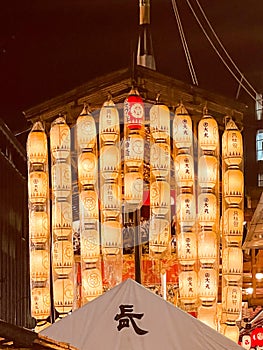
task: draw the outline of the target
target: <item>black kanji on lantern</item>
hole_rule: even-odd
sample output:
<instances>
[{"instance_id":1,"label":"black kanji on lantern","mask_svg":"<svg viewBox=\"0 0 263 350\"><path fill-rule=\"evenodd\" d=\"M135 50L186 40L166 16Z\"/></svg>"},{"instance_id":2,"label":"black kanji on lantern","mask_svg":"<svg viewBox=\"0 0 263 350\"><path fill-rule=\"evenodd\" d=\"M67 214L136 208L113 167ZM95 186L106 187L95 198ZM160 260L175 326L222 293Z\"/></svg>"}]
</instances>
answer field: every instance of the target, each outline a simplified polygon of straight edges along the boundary
<instances>
[{"instance_id":1,"label":"black kanji on lantern","mask_svg":"<svg viewBox=\"0 0 263 350\"><path fill-rule=\"evenodd\" d=\"M120 313L115 316L114 320L119 321L119 323L117 327L118 331L121 331L123 327L128 327L130 326L130 322L133 327L134 331L139 335L144 335L148 333L148 331L143 329L139 328L134 319L140 319L145 315L142 313L133 313L133 305L121 305L119 306L120 310Z\"/></svg>"}]
</instances>

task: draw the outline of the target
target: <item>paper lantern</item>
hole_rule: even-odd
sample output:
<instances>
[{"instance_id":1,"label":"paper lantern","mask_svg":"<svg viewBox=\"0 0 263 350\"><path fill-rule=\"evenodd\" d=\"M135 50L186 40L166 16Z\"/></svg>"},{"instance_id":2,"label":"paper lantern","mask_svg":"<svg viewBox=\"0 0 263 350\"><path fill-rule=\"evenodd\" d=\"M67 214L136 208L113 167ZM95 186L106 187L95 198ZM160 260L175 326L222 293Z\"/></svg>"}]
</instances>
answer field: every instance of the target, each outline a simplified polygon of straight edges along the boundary
<instances>
[{"instance_id":1,"label":"paper lantern","mask_svg":"<svg viewBox=\"0 0 263 350\"><path fill-rule=\"evenodd\" d=\"M126 203L133 206L139 206L142 204L143 198L143 177L141 173L136 172L132 172L130 173L126 173L124 176L124 195Z\"/></svg>"},{"instance_id":2,"label":"paper lantern","mask_svg":"<svg viewBox=\"0 0 263 350\"><path fill-rule=\"evenodd\" d=\"M198 197L198 219L199 225L203 226L207 226L211 227L212 226L216 223L217 215L217 200L215 195L211 193L200 193Z\"/></svg>"},{"instance_id":3,"label":"paper lantern","mask_svg":"<svg viewBox=\"0 0 263 350\"><path fill-rule=\"evenodd\" d=\"M226 164L230 166L233 165L238 165L242 162L243 154L243 145L242 136L236 125L232 119L227 123L227 125L222 137L222 157Z\"/></svg>"},{"instance_id":4,"label":"paper lantern","mask_svg":"<svg viewBox=\"0 0 263 350\"><path fill-rule=\"evenodd\" d=\"M117 255L120 251L122 247L122 240L121 223L117 221L107 221L101 224L101 237L102 253L108 255Z\"/></svg>"},{"instance_id":5,"label":"paper lantern","mask_svg":"<svg viewBox=\"0 0 263 350\"><path fill-rule=\"evenodd\" d=\"M163 219L159 219L154 217L155 218L151 218L150 222L149 235L149 248L151 252L155 253L160 254L166 251L168 247L170 240L170 225L168 220Z\"/></svg>"},{"instance_id":6,"label":"paper lantern","mask_svg":"<svg viewBox=\"0 0 263 350\"><path fill-rule=\"evenodd\" d=\"M215 301L217 296L218 290L218 282L217 284L218 276L217 271L213 268L201 267L198 273L198 278L199 286L198 290L199 294L199 297L202 302L209 302L211 303Z\"/></svg>"},{"instance_id":7,"label":"paper lantern","mask_svg":"<svg viewBox=\"0 0 263 350\"><path fill-rule=\"evenodd\" d=\"M71 182L71 168L70 164L64 163L59 163L61 162L54 164L52 167L52 185L53 193L56 198L66 198L70 195L72 183Z\"/></svg>"},{"instance_id":8,"label":"paper lantern","mask_svg":"<svg viewBox=\"0 0 263 350\"><path fill-rule=\"evenodd\" d=\"M48 216L46 212L44 211L33 211L30 213L29 226L29 233L30 241L34 244L44 244L48 241L49 237L49 229Z\"/></svg>"},{"instance_id":9,"label":"paper lantern","mask_svg":"<svg viewBox=\"0 0 263 350\"><path fill-rule=\"evenodd\" d=\"M144 123L144 105L143 101L138 92L136 89L131 89L131 90L127 98L125 99L124 104L124 116L125 124L127 125L128 129L134 130L135 129L141 129Z\"/></svg>"},{"instance_id":10,"label":"paper lantern","mask_svg":"<svg viewBox=\"0 0 263 350\"><path fill-rule=\"evenodd\" d=\"M217 247L218 242L217 237L215 232L211 230L202 229L198 234L198 258L201 264L213 264L215 263L218 256L218 245Z\"/></svg>"},{"instance_id":11,"label":"paper lantern","mask_svg":"<svg viewBox=\"0 0 263 350\"><path fill-rule=\"evenodd\" d=\"M28 191L29 201L33 204L43 204L46 202L48 194L48 177L46 172L42 171L33 171L29 174L29 178Z\"/></svg>"},{"instance_id":12,"label":"paper lantern","mask_svg":"<svg viewBox=\"0 0 263 350\"><path fill-rule=\"evenodd\" d=\"M209 305L202 305L198 307L198 314L197 318L202 322L214 329L217 330L217 310L216 303L213 304L208 306Z\"/></svg>"},{"instance_id":13,"label":"paper lantern","mask_svg":"<svg viewBox=\"0 0 263 350\"><path fill-rule=\"evenodd\" d=\"M98 196L95 190L93 189L85 189L81 191L80 196L81 202L82 202L85 209L85 211L84 216L87 218L98 218L99 213L98 212Z\"/></svg>"},{"instance_id":14,"label":"paper lantern","mask_svg":"<svg viewBox=\"0 0 263 350\"><path fill-rule=\"evenodd\" d=\"M47 138L45 133L44 128L42 123L38 121L38 122L34 123L34 124L28 136L27 143L27 154L28 160L30 163L37 164L42 164L47 163L48 156L47 149Z\"/></svg>"},{"instance_id":15,"label":"paper lantern","mask_svg":"<svg viewBox=\"0 0 263 350\"><path fill-rule=\"evenodd\" d=\"M84 186L87 185L91 184L95 184L97 180L97 173L98 169L97 158L95 154L91 152L83 152L79 155L78 162L78 175L79 183Z\"/></svg>"},{"instance_id":16,"label":"paper lantern","mask_svg":"<svg viewBox=\"0 0 263 350\"><path fill-rule=\"evenodd\" d=\"M57 241L53 242L52 251L53 252L52 259L52 265L54 270L57 275L63 276L67 275L71 272L73 265L73 246L72 242L65 240L61 240L63 241Z\"/></svg>"},{"instance_id":17,"label":"paper lantern","mask_svg":"<svg viewBox=\"0 0 263 350\"><path fill-rule=\"evenodd\" d=\"M105 144L114 144L119 138L120 131L119 120L119 115L118 110L115 105L113 101L110 99L104 103L100 111L99 124L99 130L100 136L102 140Z\"/></svg>"},{"instance_id":18,"label":"paper lantern","mask_svg":"<svg viewBox=\"0 0 263 350\"><path fill-rule=\"evenodd\" d=\"M162 104L155 104L157 105L153 105L150 109L150 128L151 134L156 143L156 141L161 141L165 142L169 139L170 133L170 112L168 107Z\"/></svg>"},{"instance_id":19,"label":"paper lantern","mask_svg":"<svg viewBox=\"0 0 263 350\"><path fill-rule=\"evenodd\" d=\"M176 109L175 116L173 122L173 140L176 147L180 149L188 149L193 146L192 145L192 140L193 136L192 129L192 120L184 106L182 104Z\"/></svg>"},{"instance_id":20,"label":"paper lantern","mask_svg":"<svg viewBox=\"0 0 263 350\"><path fill-rule=\"evenodd\" d=\"M222 256L222 275L223 273L225 279L230 282L236 282L240 281L242 275L243 267L243 256L242 249L238 247L225 247L227 248L223 249Z\"/></svg>"},{"instance_id":21,"label":"paper lantern","mask_svg":"<svg viewBox=\"0 0 263 350\"><path fill-rule=\"evenodd\" d=\"M207 155L206 155L199 157L198 168L198 183L201 188L206 189L213 189L215 186L218 180L218 161L216 157Z\"/></svg>"},{"instance_id":22,"label":"paper lantern","mask_svg":"<svg viewBox=\"0 0 263 350\"><path fill-rule=\"evenodd\" d=\"M52 213L52 227L53 233L58 237L62 237L60 238L66 237L70 234L72 233L72 209L71 205L67 202L59 202L55 201L53 202Z\"/></svg>"},{"instance_id":23,"label":"paper lantern","mask_svg":"<svg viewBox=\"0 0 263 350\"><path fill-rule=\"evenodd\" d=\"M86 105L82 111L79 117L77 118L76 127L77 142L78 146L81 150L90 149L94 149L94 148L96 144L96 136L97 138L96 126L95 121L93 117L87 109Z\"/></svg>"},{"instance_id":24,"label":"paper lantern","mask_svg":"<svg viewBox=\"0 0 263 350\"><path fill-rule=\"evenodd\" d=\"M100 255L100 237L99 232L98 230L93 228L89 228L87 224L87 229L83 228L81 231L80 240L81 238L81 257L84 262L96 262L98 259Z\"/></svg>"},{"instance_id":25,"label":"paper lantern","mask_svg":"<svg viewBox=\"0 0 263 350\"><path fill-rule=\"evenodd\" d=\"M102 175L104 179L109 180L114 180L118 178L120 171L120 165L121 167L120 158L120 151L118 147L116 146L105 146L101 148L100 159L100 170Z\"/></svg>"},{"instance_id":26,"label":"paper lantern","mask_svg":"<svg viewBox=\"0 0 263 350\"><path fill-rule=\"evenodd\" d=\"M218 126L216 121L212 116L208 115L204 115L202 119L199 121L198 128L198 137L199 145L203 151L215 151L218 146L219 142Z\"/></svg>"},{"instance_id":27,"label":"paper lantern","mask_svg":"<svg viewBox=\"0 0 263 350\"><path fill-rule=\"evenodd\" d=\"M243 231L244 214L242 210L240 208L236 207L229 207L224 213L224 235L236 236L242 235Z\"/></svg>"},{"instance_id":28,"label":"paper lantern","mask_svg":"<svg viewBox=\"0 0 263 350\"><path fill-rule=\"evenodd\" d=\"M163 178L167 177L169 173L170 157L170 149L168 144L164 143L155 143L151 145L150 150L150 161L151 171L153 175L157 178Z\"/></svg>"},{"instance_id":29,"label":"paper lantern","mask_svg":"<svg viewBox=\"0 0 263 350\"><path fill-rule=\"evenodd\" d=\"M179 273L179 291L180 301L184 304L195 304L197 299L197 274L195 271L191 270L189 271L183 271Z\"/></svg>"},{"instance_id":30,"label":"paper lantern","mask_svg":"<svg viewBox=\"0 0 263 350\"><path fill-rule=\"evenodd\" d=\"M46 249L38 249L34 250L34 249L30 251L30 274L31 280L38 282L45 282L48 280L49 276L49 265L50 261L49 256L49 251Z\"/></svg>"},{"instance_id":31,"label":"paper lantern","mask_svg":"<svg viewBox=\"0 0 263 350\"><path fill-rule=\"evenodd\" d=\"M176 243L177 241L177 256L179 261L181 265L192 265L196 263L197 255L197 240L195 232L189 231L185 231L187 232L180 232L177 236Z\"/></svg>"},{"instance_id":32,"label":"paper lantern","mask_svg":"<svg viewBox=\"0 0 263 350\"><path fill-rule=\"evenodd\" d=\"M116 217L120 214L121 208L121 190L119 185L112 183L106 183L102 186L101 191L101 208L105 217Z\"/></svg>"},{"instance_id":33,"label":"paper lantern","mask_svg":"<svg viewBox=\"0 0 263 350\"><path fill-rule=\"evenodd\" d=\"M185 193L177 196L176 201L176 210L177 218L179 222L180 226L184 226L191 227L195 224L196 216L196 214L195 199L193 194Z\"/></svg>"},{"instance_id":34,"label":"paper lantern","mask_svg":"<svg viewBox=\"0 0 263 350\"><path fill-rule=\"evenodd\" d=\"M59 117L51 124L50 135L50 147L52 156L57 160L66 160L70 153L70 129L65 120L63 117Z\"/></svg>"},{"instance_id":35,"label":"paper lantern","mask_svg":"<svg viewBox=\"0 0 263 350\"><path fill-rule=\"evenodd\" d=\"M50 316L51 309L50 306L50 293L49 288L45 287L33 287L31 291L31 315L37 320L44 320Z\"/></svg>"},{"instance_id":36,"label":"paper lantern","mask_svg":"<svg viewBox=\"0 0 263 350\"><path fill-rule=\"evenodd\" d=\"M239 337L239 327L234 323L236 322L228 322L226 323L221 325L220 329L220 333L224 335L228 338L235 342L236 343L238 343Z\"/></svg>"},{"instance_id":37,"label":"paper lantern","mask_svg":"<svg viewBox=\"0 0 263 350\"><path fill-rule=\"evenodd\" d=\"M69 313L72 309L73 303L74 289L73 282L68 278L60 278L56 280L55 280L53 284L54 294L54 305L57 312L61 314L65 314Z\"/></svg>"},{"instance_id":38,"label":"paper lantern","mask_svg":"<svg viewBox=\"0 0 263 350\"><path fill-rule=\"evenodd\" d=\"M130 168L136 168L140 167L143 163L144 157L144 140L142 136L136 133L130 133L128 137L126 138L125 142L125 146L124 155L125 165L129 167Z\"/></svg>"},{"instance_id":39,"label":"paper lantern","mask_svg":"<svg viewBox=\"0 0 263 350\"><path fill-rule=\"evenodd\" d=\"M227 319L231 321L236 321L239 317L240 313L242 309L242 288L236 285L228 285L223 288L223 296L222 301L223 299L222 306L222 310L227 313Z\"/></svg>"},{"instance_id":40,"label":"paper lantern","mask_svg":"<svg viewBox=\"0 0 263 350\"><path fill-rule=\"evenodd\" d=\"M83 304L84 304L94 299L100 295L101 295L103 291L102 284L102 280L101 271L97 268L93 268L89 269L89 268L82 271L82 296Z\"/></svg>"},{"instance_id":41,"label":"paper lantern","mask_svg":"<svg viewBox=\"0 0 263 350\"><path fill-rule=\"evenodd\" d=\"M192 187L194 182L194 165L192 156L187 154L178 154L175 159L175 175L176 185L180 187Z\"/></svg>"},{"instance_id":42,"label":"paper lantern","mask_svg":"<svg viewBox=\"0 0 263 350\"><path fill-rule=\"evenodd\" d=\"M170 206L170 186L168 182L164 181L156 181L152 183L151 182L150 191L150 204L152 212L156 215L164 215L168 213Z\"/></svg>"},{"instance_id":43,"label":"paper lantern","mask_svg":"<svg viewBox=\"0 0 263 350\"><path fill-rule=\"evenodd\" d=\"M231 168L225 172L223 180L224 182L223 190L224 198L228 204L239 205L241 202L243 198L244 187L244 183L243 172L237 168Z\"/></svg>"},{"instance_id":44,"label":"paper lantern","mask_svg":"<svg viewBox=\"0 0 263 350\"><path fill-rule=\"evenodd\" d=\"M249 335L243 335L242 337L241 346L247 350L250 350L251 346L252 348L251 340L251 336Z\"/></svg>"}]
</instances>

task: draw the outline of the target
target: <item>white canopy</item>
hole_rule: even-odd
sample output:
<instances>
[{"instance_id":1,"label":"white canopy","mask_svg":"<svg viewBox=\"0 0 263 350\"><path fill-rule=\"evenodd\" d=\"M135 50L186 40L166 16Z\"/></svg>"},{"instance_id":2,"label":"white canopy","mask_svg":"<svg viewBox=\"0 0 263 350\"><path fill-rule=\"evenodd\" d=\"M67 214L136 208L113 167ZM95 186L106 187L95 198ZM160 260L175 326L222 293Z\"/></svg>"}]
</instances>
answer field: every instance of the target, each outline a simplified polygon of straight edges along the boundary
<instances>
[{"instance_id":1,"label":"white canopy","mask_svg":"<svg viewBox=\"0 0 263 350\"><path fill-rule=\"evenodd\" d=\"M102 350L108 349L113 350L146 350L150 349L173 350L241 350L241 347L195 318L164 300L133 280L128 279L111 290L42 331L41 334L55 340L68 343L82 350L87 350L91 349Z\"/></svg>"}]
</instances>

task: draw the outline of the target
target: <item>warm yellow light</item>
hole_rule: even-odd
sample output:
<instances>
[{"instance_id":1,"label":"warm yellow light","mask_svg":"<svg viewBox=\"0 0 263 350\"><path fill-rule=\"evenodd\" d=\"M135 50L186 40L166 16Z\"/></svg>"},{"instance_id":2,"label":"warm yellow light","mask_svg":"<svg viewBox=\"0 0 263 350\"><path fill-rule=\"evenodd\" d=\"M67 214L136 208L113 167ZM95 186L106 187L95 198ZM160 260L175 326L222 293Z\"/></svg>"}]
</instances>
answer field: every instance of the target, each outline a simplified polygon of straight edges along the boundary
<instances>
[{"instance_id":1,"label":"warm yellow light","mask_svg":"<svg viewBox=\"0 0 263 350\"><path fill-rule=\"evenodd\" d=\"M117 146L105 146L101 148L100 159L100 170L102 175L104 179L109 180L114 180L118 178L121 164L120 163L120 151Z\"/></svg>"},{"instance_id":2,"label":"warm yellow light","mask_svg":"<svg viewBox=\"0 0 263 350\"><path fill-rule=\"evenodd\" d=\"M216 330L217 330L217 310L216 303L213 305L208 305L210 306L205 305L201 305L198 309L198 319L207 325Z\"/></svg>"},{"instance_id":3,"label":"warm yellow light","mask_svg":"<svg viewBox=\"0 0 263 350\"><path fill-rule=\"evenodd\" d=\"M124 157L125 161L125 165L129 167L130 168L136 168L140 167L143 163L144 157L144 139L141 135L136 132L137 133L130 133L128 137L126 138L125 143Z\"/></svg>"},{"instance_id":4,"label":"warm yellow light","mask_svg":"<svg viewBox=\"0 0 263 350\"><path fill-rule=\"evenodd\" d=\"M30 239L33 244L42 244L46 243L49 238L49 231L48 216L46 212L44 211L32 211L30 215L30 219L29 232Z\"/></svg>"},{"instance_id":5,"label":"warm yellow light","mask_svg":"<svg viewBox=\"0 0 263 350\"><path fill-rule=\"evenodd\" d=\"M29 162L35 164L35 163L39 164L43 164L47 162L48 157L47 148L47 138L44 129L43 124L40 122L36 122L33 126L28 136L27 143L27 155Z\"/></svg>"},{"instance_id":6,"label":"warm yellow light","mask_svg":"<svg viewBox=\"0 0 263 350\"><path fill-rule=\"evenodd\" d=\"M166 215L170 207L170 186L168 182L164 181L156 181L151 183L150 192L150 203L153 214L160 215Z\"/></svg>"},{"instance_id":7,"label":"warm yellow light","mask_svg":"<svg viewBox=\"0 0 263 350\"><path fill-rule=\"evenodd\" d=\"M211 230L201 229L201 230L198 234L198 257L201 264L214 264L216 261L218 254L217 237L215 232Z\"/></svg>"},{"instance_id":8,"label":"warm yellow light","mask_svg":"<svg viewBox=\"0 0 263 350\"><path fill-rule=\"evenodd\" d=\"M232 165L238 165L241 163L243 156L243 145L242 136L236 125L232 119L227 123L222 139L222 156L227 165L231 166Z\"/></svg>"},{"instance_id":9,"label":"warm yellow light","mask_svg":"<svg viewBox=\"0 0 263 350\"><path fill-rule=\"evenodd\" d=\"M46 172L40 171L32 171L29 175L29 186L28 191L29 189L29 201L33 204L43 204L46 202L48 194L48 177Z\"/></svg>"},{"instance_id":10,"label":"warm yellow light","mask_svg":"<svg viewBox=\"0 0 263 350\"><path fill-rule=\"evenodd\" d=\"M230 207L225 211L224 216L224 235L228 236L237 236L242 235L243 231L244 214L242 210L237 207Z\"/></svg>"},{"instance_id":11,"label":"warm yellow light","mask_svg":"<svg viewBox=\"0 0 263 350\"><path fill-rule=\"evenodd\" d=\"M227 313L227 319L231 321L235 321L239 318L240 312L242 308L242 288L236 285L230 285L223 288L223 295L222 310Z\"/></svg>"},{"instance_id":12,"label":"warm yellow light","mask_svg":"<svg viewBox=\"0 0 263 350\"><path fill-rule=\"evenodd\" d=\"M122 240L121 223L117 221L109 220L111 221L105 221L105 222L101 224L101 235L102 253L108 255L117 255L120 251L122 247Z\"/></svg>"},{"instance_id":13,"label":"warm yellow light","mask_svg":"<svg viewBox=\"0 0 263 350\"><path fill-rule=\"evenodd\" d=\"M119 115L118 110L112 100L110 99L104 103L100 111L99 128L100 136L103 142L107 144L111 144L115 143L118 139L120 131L119 120Z\"/></svg>"},{"instance_id":14,"label":"warm yellow light","mask_svg":"<svg viewBox=\"0 0 263 350\"><path fill-rule=\"evenodd\" d=\"M200 300L204 302L214 302L216 299L218 290L217 289L217 281L218 277L217 270L215 270L212 266L211 268L203 267L201 265L201 267L198 274L199 288L198 288Z\"/></svg>"},{"instance_id":15,"label":"warm yellow light","mask_svg":"<svg viewBox=\"0 0 263 350\"><path fill-rule=\"evenodd\" d=\"M50 135L50 146L51 152L54 158L58 160L66 160L70 153L70 129L65 120L63 117L59 117L51 124Z\"/></svg>"},{"instance_id":16,"label":"warm yellow light","mask_svg":"<svg viewBox=\"0 0 263 350\"><path fill-rule=\"evenodd\" d=\"M151 252L155 253L160 254L166 251L168 247L170 239L170 226L169 221L164 219L159 219L154 217L150 219L149 238L149 248Z\"/></svg>"},{"instance_id":17,"label":"warm yellow light","mask_svg":"<svg viewBox=\"0 0 263 350\"><path fill-rule=\"evenodd\" d=\"M132 205L139 206L142 204L143 198L143 177L141 173L136 172L132 172L130 173L126 173L124 176L124 195L126 203Z\"/></svg>"},{"instance_id":18,"label":"warm yellow light","mask_svg":"<svg viewBox=\"0 0 263 350\"><path fill-rule=\"evenodd\" d=\"M83 189L80 194L80 198L85 208L84 215L87 218L98 218L98 197L97 192L93 189Z\"/></svg>"},{"instance_id":19,"label":"warm yellow light","mask_svg":"<svg viewBox=\"0 0 263 350\"><path fill-rule=\"evenodd\" d=\"M198 219L199 225L204 226L212 226L215 224L217 217L217 200L216 196L212 193L200 193L198 197Z\"/></svg>"},{"instance_id":20,"label":"warm yellow light","mask_svg":"<svg viewBox=\"0 0 263 350\"><path fill-rule=\"evenodd\" d=\"M78 146L81 150L88 149L92 149L95 147L97 134L95 121L93 117L88 111L86 105L77 120L76 125L76 130L77 142Z\"/></svg>"},{"instance_id":21,"label":"warm yellow light","mask_svg":"<svg viewBox=\"0 0 263 350\"><path fill-rule=\"evenodd\" d=\"M202 150L205 151L215 151L218 146L219 142L218 126L216 121L212 116L208 115L204 115L202 119L200 121L198 125L198 138L199 144Z\"/></svg>"},{"instance_id":22,"label":"warm yellow light","mask_svg":"<svg viewBox=\"0 0 263 350\"><path fill-rule=\"evenodd\" d=\"M52 185L53 193L56 198L67 198L71 192L71 168L70 164L58 162L52 166Z\"/></svg>"},{"instance_id":23,"label":"warm yellow light","mask_svg":"<svg viewBox=\"0 0 263 350\"><path fill-rule=\"evenodd\" d=\"M170 132L170 112L168 107L162 104L155 104L157 105L153 105L150 109L150 128L151 134L156 143L156 141L165 141L169 138Z\"/></svg>"},{"instance_id":24,"label":"warm yellow light","mask_svg":"<svg viewBox=\"0 0 263 350\"><path fill-rule=\"evenodd\" d=\"M112 183L106 183L102 186L101 191L101 208L103 213L106 218L109 217L116 217L120 214L121 206L121 193L120 186L116 184Z\"/></svg>"},{"instance_id":25,"label":"warm yellow light","mask_svg":"<svg viewBox=\"0 0 263 350\"><path fill-rule=\"evenodd\" d=\"M179 223L182 226L192 227L195 223L196 217L196 212L195 199L193 194L185 193L187 194L181 194L177 196L176 205L176 212Z\"/></svg>"},{"instance_id":26,"label":"warm yellow light","mask_svg":"<svg viewBox=\"0 0 263 350\"><path fill-rule=\"evenodd\" d=\"M217 182L218 178L218 162L217 157L206 155L199 157L198 170L198 183L201 188L206 189L213 189L215 186Z\"/></svg>"},{"instance_id":27,"label":"warm yellow light","mask_svg":"<svg viewBox=\"0 0 263 350\"><path fill-rule=\"evenodd\" d=\"M176 147L180 149L182 148L187 149L191 147L192 145L192 120L184 106L181 104L176 110L174 119L173 124L173 140Z\"/></svg>"},{"instance_id":28,"label":"warm yellow light","mask_svg":"<svg viewBox=\"0 0 263 350\"><path fill-rule=\"evenodd\" d=\"M183 271L179 273L179 293L181 302L185 304L195 304L195 303L197 299L197 274L195 271L191 270L189 271Z\"/></svg>"},{"instance_id":29,"label":"warm yellow light","mask_svg":"<svg viewBox=\"0 0 263 350\"><path fill-rule=\"evenodd\" d=\"M175 159L175 173L176 185L180 187L192 187L194 182L194 168L193 159L191 155L185 154L178 154Z\"/></svg>"},{"instance_id":30,"label":"warm yellow light","mask_svg":"<svg viewBox=\"0 0 263 350\"><path fill-rule=\"evenodd\" d=\"M31 315L37 320L43 320L49 317L50 315L50 295L49 288L45 287L33 287L31 291Z\"/></svg>"},{"instance_id":31,"label":"warm yellow light","mask_svg":"<svg viewBox=\"0 0 263 350\"><path fill-rule=\"evenodd\" d=\"M100 255L100 237L98 229L90 228L87 222L87 227L83 226L85 227L81 230L81 237L80 235L81 243L81 258L82 258L84 262L96 262L98 259Z\"/></svg>"},{"instance_id":32,"label":"warm yellow light","mask_svg":"<svg viewBox=\"0 0 263 350\"><path fill-rule=\"evenodd\" d=\"M243 267L243 258L242 249L238 247L228 247L224 249L223 248L222 261L222 272L226 280L232 282L238 282L241 278Z\"/></svg>"},{"instance_id":33,"label":"warm yellow light","mask_svg":"<svg viewBox=\"0 0 263 350\"><path fill-rule=\"evenodd\" d=\"M72 208L70 204L66 202L60 202L54 201L53 204L52 215L53 213L52 220L52 225L53 233L58 237L67 237L72 231Z\"/></svg>"},{"instance_id":34,"label":"warm yellow light","mask_svg":"<svg viewBox=\"0 0 263 350\"><path fill-rule=\"evenodd\" d=\"M53 242L53 254L52 265L55 272L59 275L63 275L63 276L67 275L71 272L73 265L73 247L72 242L70 242L65 240L64 240L57 241Z\"/></svg>"},{"instance_id":35,"label":"warm yellow light","mask_svg":"<svg viewBox=\"0 0 263 350\"><path fill-rule=\"evenodd\" d=\"M56 311L62 314L66 314L72 310L73 302L74 291L73 282L68 278L62 279L58 278L60 279L55 280L53 285L54 293L54 304Z\"/></svg>"},{"instance_id":36,"label":"warm yellow light","mask_svg":"<svg viewBox=\"0 0 263 350\"><path fill-rule=\"evenodd\" d=\"M49 276L49 251L46 249L38 249L34 250L34 249L30 251L30 274L31 280L39 282L45 282L48 280Z\"/></svg>"},{"instance_id":37,"label":"warm yellow light","mask_svg":"<svg viewBox=\"0 0 263 350\"><path fill-rule=\"evenodd\" d=\"M237 343L239 339L239 327L234 323L236 322L228 322L230 323L222 324L220 328L220 333L224 335L228 338Z\"/></svg>"},{"instance_id":38,"label":"warm yellow light","mask_svg":"<svg viewBox=\"0 0 263 350\"><path fill-rule=\"evenodd\" d=\"M157 178L163 178L167 176L170 162L170 149L168 144L164 143L155 143L151 145L150 152L150 161L151 171L153 175Z\"/></svg>"},{"instance_id":39,"label":"warm yellow light","mask_svg":"<svg viewBox=\"0 0 263 350\"><path fill-rule=\"evenodd\" d=\"M84 186L87 185L91 184L95 184L97 180L97 167L98 167L97 163L97 159L95 154L91 152L83 152L79 155L78 162L78 177L80 184Z\"/></svg>"},{"instance_id":40,"label":"warm yellow light","mask_svg":"<svg viewBox=\"0 0 263 350\"><path fill-rule=\"evenodd\" d=\"M224 180L223 192L224 190L224 197L227 203L231 205L231 204L238 205L241 203L243 197L244 187L244 183L243 172L237 168L231 168L225 172L223 182Z\"/></svg>"},{"instance_id":41,"label":"warm yellow light","mask_svg":"<svg viewBox=\"0 0 263 350\"><path fill-rule=\"evenodd\" d=\"M102 280L101 271L97 268L88 268L82 271L82 298L84 302L85 303L89 302L97 297L102 294L103 290L102 289Z\"/></svg>"},{"instance_id":42,"label":"warm yellow light","mask_svg":"<svg viewBox=\"0 0 263 350\"><path fill-rule=\"evenodd\" d=\"M179 261L181 265L192 265L196 263L197 255L197 240L196 235L195 233L191 231L186 231L188 232L180 232L177 236L177 250L178 254L177 254Z\"/></svg>"}]
</instances>

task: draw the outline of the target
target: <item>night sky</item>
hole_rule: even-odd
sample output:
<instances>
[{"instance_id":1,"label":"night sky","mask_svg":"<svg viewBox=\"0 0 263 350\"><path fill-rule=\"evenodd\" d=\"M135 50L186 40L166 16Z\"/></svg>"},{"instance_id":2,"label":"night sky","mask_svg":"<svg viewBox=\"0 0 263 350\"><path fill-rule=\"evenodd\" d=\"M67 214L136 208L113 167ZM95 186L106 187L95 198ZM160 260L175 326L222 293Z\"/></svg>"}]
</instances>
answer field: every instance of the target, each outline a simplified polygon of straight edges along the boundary
<instances>
[{"instance_id":1,"label":"night sky","mask_svg":"<svg viewBox=\"0 0 263 350\"><path fill-rule=\"evenodd\" d=\"M15 133L25 130L28 126L24 119L22 111L88 81L88 80L130 65L132 53L136 45L138 29L138 0L0 0L0 116ZM263 0L198 0L201 5L219 38L238 67L258 92L263 92ZM237 92L238 84L220 61L202 32L191 12L185 0L176 0L200 87L234 98ZM186 63L172 6L172 0L151 0L152 9L151 14L153 45L158 71L189 83L191 79ZM239 99L247 103L248 95L242 90ZM196 0L189 0L196 10L198 9Z\"/></svg>"}]
</instances>

